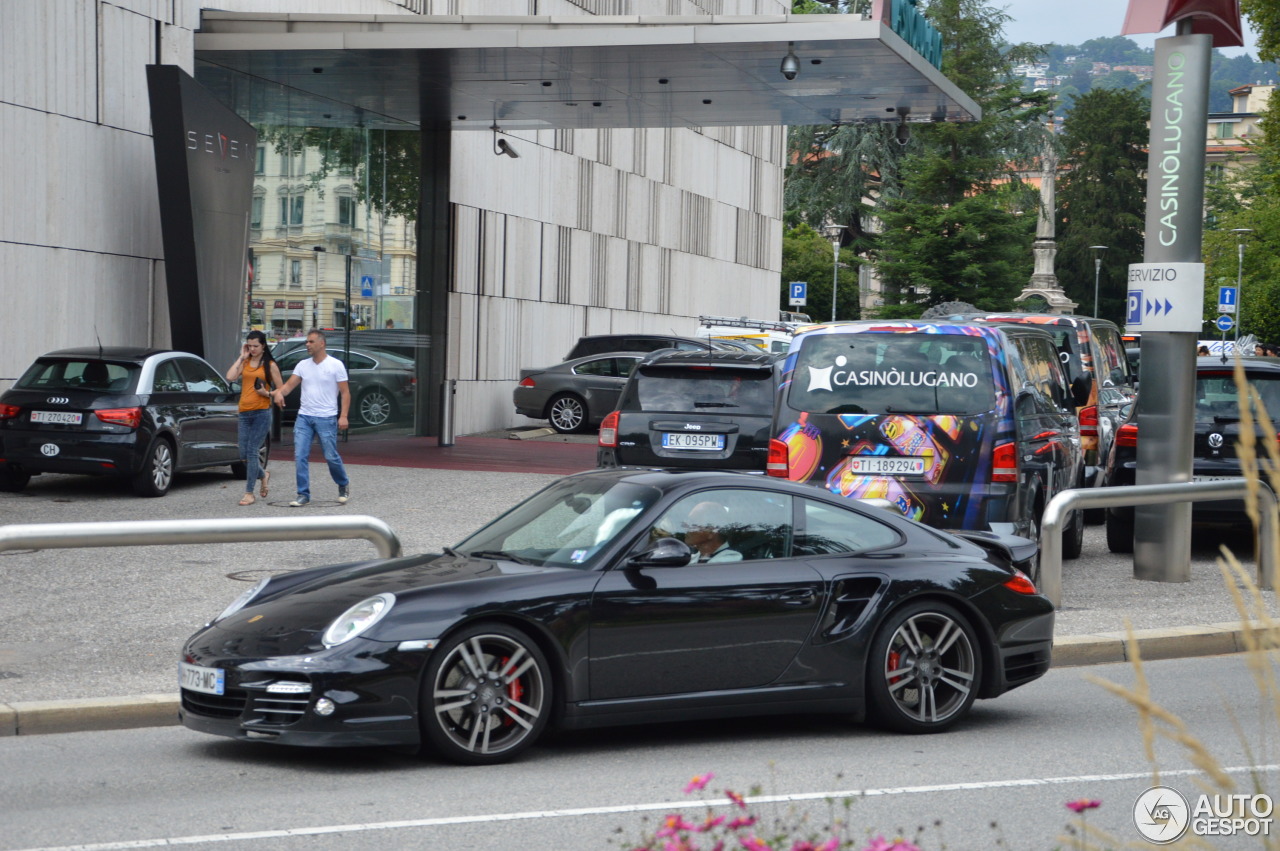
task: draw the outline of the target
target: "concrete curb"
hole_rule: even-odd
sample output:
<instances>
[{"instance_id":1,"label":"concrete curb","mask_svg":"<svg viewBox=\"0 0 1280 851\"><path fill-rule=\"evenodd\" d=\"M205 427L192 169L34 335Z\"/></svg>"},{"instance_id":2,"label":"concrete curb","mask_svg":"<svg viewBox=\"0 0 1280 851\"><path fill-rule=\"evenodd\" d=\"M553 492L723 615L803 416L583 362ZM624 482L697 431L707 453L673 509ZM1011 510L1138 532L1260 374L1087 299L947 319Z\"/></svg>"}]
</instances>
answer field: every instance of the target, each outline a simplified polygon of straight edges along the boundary
<instances>
[{"instance_id":1,"label":"concrete curb","mask_svg":"<svg viewBox=\"0 0 1280 851\"><path fill-rule=\"evenodd\" d=\"M129 697L0 703L0 737L57 733L100 731L177 725L179 698L176 694L152 694ZM1273 649L1280 646L1280 627L1254 621L1248 623L1232 622L1199 626L1138 630L1133 632L1141 658L1147 661L1234 653L1256 648ZM1126 632L1110 632L1060 637L1054 641L1053 667L1072 667L1130 661Z\"/></svg>"}]
</instances>

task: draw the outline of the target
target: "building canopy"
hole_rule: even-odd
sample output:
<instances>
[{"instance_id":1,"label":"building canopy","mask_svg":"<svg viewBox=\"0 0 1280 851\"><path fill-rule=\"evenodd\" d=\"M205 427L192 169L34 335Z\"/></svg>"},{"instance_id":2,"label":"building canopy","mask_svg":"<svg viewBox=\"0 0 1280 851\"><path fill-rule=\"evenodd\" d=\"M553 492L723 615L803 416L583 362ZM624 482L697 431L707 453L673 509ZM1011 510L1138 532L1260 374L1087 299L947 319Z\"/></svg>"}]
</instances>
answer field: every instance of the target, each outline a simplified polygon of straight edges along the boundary
<instances>
[{"instance_id":1,"label":"building canopy","mask_svg":"<svg viewBox=\"0 0 1280 851\"><path fill-rule=\"evenodd\" d=\"M496 123L502 130L790 125L893 121L968 121L980 117L979 107L886 24L845 15L664 17L369 16L217 12L205 9L195 43L200 81L225 103L259 121L287 120L318 127L348 122L351 107L359 110L365 127L418 127L487 130ZM790 81L781 71L789 52L798 71ZM247 86L246 77L276 85Z\"/></svg>"}]
</instances>

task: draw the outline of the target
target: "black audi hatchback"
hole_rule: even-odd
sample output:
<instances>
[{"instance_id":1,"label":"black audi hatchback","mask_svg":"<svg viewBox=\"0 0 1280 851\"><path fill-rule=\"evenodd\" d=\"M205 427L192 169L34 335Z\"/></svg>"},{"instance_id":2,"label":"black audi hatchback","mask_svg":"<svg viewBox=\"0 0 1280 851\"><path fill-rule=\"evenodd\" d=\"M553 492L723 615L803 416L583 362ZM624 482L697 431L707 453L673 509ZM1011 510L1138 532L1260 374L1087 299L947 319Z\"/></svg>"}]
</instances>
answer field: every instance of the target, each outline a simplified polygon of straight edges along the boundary
<instances>
[{"instance_id":1,"label":"black audi hatchback","mask_svg":"<svg viewBox=\"0 0 1280 851\"><path fill-rule=\"evenodd\" d=\"M24 489L32 476L50 472L128 477L137 495L157 498L168 492L175 472L230 464L234 475L243 478L247 472L238 457L238 392L206 361L190 353L135 347L96 347L59 350L40 356L0 399L0 491L16 492Z\"/></svg>"},{"instance_id":2,"label":"black audi hatchback","mask_svg":"<svg viewBox=\"0 0 1280 851\"><path fill-rule=\"evenodd\" d=\"M618 409L605 417L599 429L597 467L631 466L765 471L768 455L780 357L774 353L735 351L698 352L665 350L648 355L635 367L619 398Z\"/></svg>"}]
</instances>

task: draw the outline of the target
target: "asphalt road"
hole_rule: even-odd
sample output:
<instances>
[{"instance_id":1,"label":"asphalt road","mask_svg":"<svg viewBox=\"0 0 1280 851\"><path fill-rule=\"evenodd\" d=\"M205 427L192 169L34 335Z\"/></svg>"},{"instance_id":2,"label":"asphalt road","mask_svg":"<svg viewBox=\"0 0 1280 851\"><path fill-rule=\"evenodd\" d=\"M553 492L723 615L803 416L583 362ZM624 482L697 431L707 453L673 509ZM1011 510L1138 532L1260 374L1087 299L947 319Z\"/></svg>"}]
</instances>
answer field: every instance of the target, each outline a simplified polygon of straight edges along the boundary
<instances>
[{"instance_id":1,"label":"asphalt road","mask_svg":"<svg viewBox=\"0 0 1280 851\"><path fill-rule=\"evenodd\" d=\"M681 792L693 775L714 771L705 800L721 800L726 788L763 799L751 808L764 821L809 819L818 830L833 814L848 821L847 835L860 840L902 832L924 849L1075 848L1065 829L1077 821L1064 802L1088 797L1103 802L1086 819L1115 838L1089 847L1140 846L1132 814L1135 801L1153 782L1134 710L1090 680L1095 676L1129 686L1135 678L1130 666L1109 665L1051 671L1045 678L992 701L980 702L964 724L947 734L915 737L886 733L834 719L797 717L650 726L565 734L539 745L513 765L477 768L455 767L414 755L376 750L306 750L224 740L177 728L0 738L0 849L79 848L89 851L178 845L249 851L343 848L598 849L623 846L673 810L695 820L705 816L704 796ZM1273 761L1275 704L1261 697L1241 655L1148 663L1153 698L1183 719L1191 732L1226 767L1236 767ZM1163 782L1192 798L1197 791L1186 754L1160 739L1154 749ZM1257 839L1215 837L1208 848L1261 848ZM1276 791L1275 765L1256 772L1260 788ZM1239 769L1229 774L1242 792L1254 779Z\"/></svg>"}]
</instances>

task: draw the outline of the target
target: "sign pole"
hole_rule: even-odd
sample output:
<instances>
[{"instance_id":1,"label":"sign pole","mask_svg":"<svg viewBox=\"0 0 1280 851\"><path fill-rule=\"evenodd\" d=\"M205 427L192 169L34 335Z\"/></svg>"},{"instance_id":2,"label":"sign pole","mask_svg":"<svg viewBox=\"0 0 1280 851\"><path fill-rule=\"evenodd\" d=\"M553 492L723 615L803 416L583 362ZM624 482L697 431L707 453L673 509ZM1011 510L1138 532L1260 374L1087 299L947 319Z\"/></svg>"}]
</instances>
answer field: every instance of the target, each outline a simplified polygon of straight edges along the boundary
<instances>
[{"instance_id":1,"label":"sign pole","mask_svg":"<svg viewBox=\"0 0 1280 851\"><path fill-rule=\"evenodd\" d=\"M1170 265L1190 279L1199 269L1199 292L1171 289L1153 273L1139 286L1131 266L1129 292L1131 321L1137 293L1139 323L1127 323L1141 330L1142 386L1137 405L1139 430L1137 485L1190 482L1192 473L1195 364L1196 341L1202 328L1203 268L1201 252L1204 158L1212 35L1191 33L1191 20L1182 20L1176 36L1156 39L1150 132L1144 266ZM1134 578L1168 582L1190 581L1191 504L1181 503L1135 507ZM1141 327L1161 315L1158 310L1161 300L1174 321L1153 324L1154 334ZM1195 298L1195 307L1183 302ZM1150 310L1153 295L1157 310Z\"/></svg>"}]
</instances>

